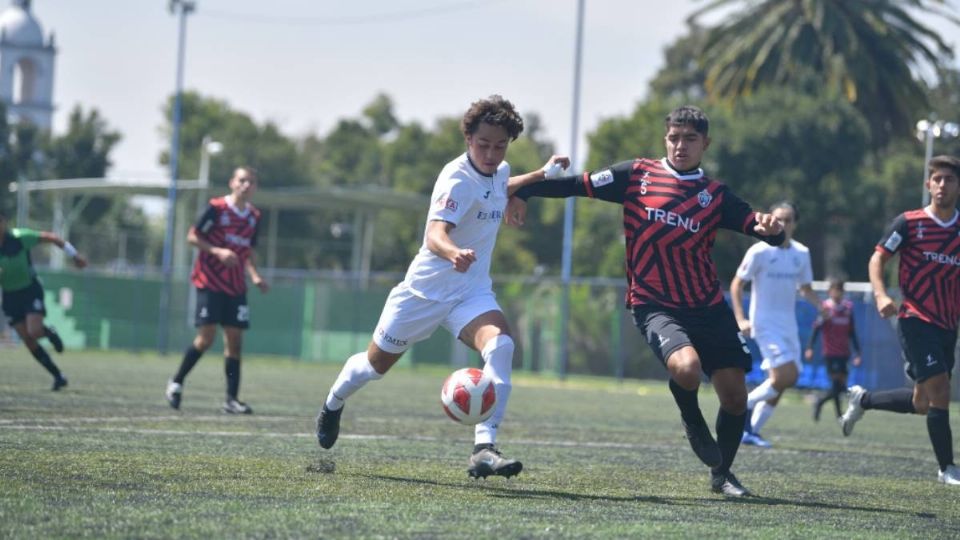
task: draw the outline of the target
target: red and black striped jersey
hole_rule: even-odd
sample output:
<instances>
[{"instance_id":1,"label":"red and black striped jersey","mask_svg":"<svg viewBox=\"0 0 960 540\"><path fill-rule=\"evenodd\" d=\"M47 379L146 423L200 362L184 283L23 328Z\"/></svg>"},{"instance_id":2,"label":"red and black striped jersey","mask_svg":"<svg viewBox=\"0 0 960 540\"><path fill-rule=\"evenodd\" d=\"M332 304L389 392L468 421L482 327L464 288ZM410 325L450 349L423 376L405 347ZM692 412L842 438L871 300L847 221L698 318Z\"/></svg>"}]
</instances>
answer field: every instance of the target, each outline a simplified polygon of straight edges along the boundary
<instances>
[{"instance_id":1,"label":"red and black striped jersey","mask_svg":"<svg viewBox=\"0 0 960 540\"><path fill-rule=\"evenodd\" d=\"M764 237L754 233L755 212L725 185L704 175L701 169L688 173L674 171L666 159L654 160L641 158L622 162L599 170L537 183L521 188L516 195L524 199L530 196L556 197L585 196L622 204L626 250L627 306L655 305L673 308L705 307L723 302L722 288L710 252L720 227L759 238L774 244L782 243L784 236Z\"/></svg>"},{"instance_id":2,"label":"red and black striped jersey","mask_svg":"<svg viewBox=\"0 0 960 540\"><path fill-rule=\"evenodd\" d=\"M899 283L903 299L899 312L899 318L914 317L948 330L957 330L960 314L960 225L957 211L949 222L942 222L923 208L905 212L894 219L875 249L890 254L899 253Z\"/></svg>"},{"instance_id":3,"label":"red and black striped jersey","mask_svg":"<svg viewBox=\"0 0 960 540\"><path fill-rule=\"evenodd\" d=\"M811 336L810 341L811 348L818 334L822 333L822 356L845 357L850 356L850 346L852 342L859 354L859 346L856 335L853 317L853 303L847 299L842 299L838 304L829 298L821 303L821 308L827 312L827 317L819 316L814 323L814 331Z\"/></svg>"},{"instance_id":4,"label":"red and black striped jersey","mask_svg":"<svg viewBox=\"0 0 960 540\"><path fill-rule=\"evenodd\" d=\"M214 246L229 249L238 255L239 264L228 268L214 255L201 251L196 260L191 277L192 282L196 287L225 293L231 295L238 295L246 293L245 264L256 244L260 213L254 206L248 203L246 209L242 211L231 205L225 197L211 199L209 206L194 226L196 234Z\"/></svg>"}]
</instances>

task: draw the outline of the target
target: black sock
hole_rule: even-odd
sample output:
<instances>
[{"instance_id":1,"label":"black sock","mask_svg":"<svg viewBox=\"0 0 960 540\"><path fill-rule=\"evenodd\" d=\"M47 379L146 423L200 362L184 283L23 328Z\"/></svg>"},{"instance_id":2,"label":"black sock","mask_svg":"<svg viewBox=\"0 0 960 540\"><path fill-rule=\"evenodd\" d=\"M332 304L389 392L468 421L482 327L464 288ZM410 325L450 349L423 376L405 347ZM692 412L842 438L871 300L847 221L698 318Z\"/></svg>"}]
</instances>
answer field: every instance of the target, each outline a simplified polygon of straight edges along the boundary
<instances>
[{"instance_id":1,"label":"black sock","mask_svg":"<svg viewBox=\"0 0 960 540\"><path fill-rule=\"evenodd\" d=\"M203 354L204 353L191 345L186 350L179 368L173 379L173 381L179 384L183 384L185 378L190 371L191 371Z\"/></svg>"},{"instance_id":2,"label":"black sock","mask_svg":"<svg viewBox=\"0 0 960 540\"><path fill-rule=\"evenodd\" d=\"M949 410L930 407L926 417L928 432L941 472L949 466L953 464L952 432L949 422Z\"/></svg>"},{"instance_id":3,"label":"black sock","mask_svg":"<svg viewBox=\"0 0 960 540\"><path fill-rule=\"evenodd\" d=\"M694 426L705 425L706 423L699 406L697 394L697 390L687 390L683 388L671 378L669 381L669 387L680 410L683 421L690 426Z\"/></svg>"},{"instance_id":4,"label":"black sock","mask_svg":"<svg viewBox=\"0 0 960 540\"><path fill-rule=\"evenodd\" d=\"M863 396L861 403L864 409L872 409L885 410L893 412L910 414L916 412L914 408L912 400L913 396L913 390L909 388L898 388L900 389L870 392L866 392Z\"/></svg>"},{"instance_id":5,"label":"black sock","mask_svg":"<svg viewBox=\"0 0 960 540\"><path fill-rule=\"evenodd\" d=\"M225 370L227 387L226 392L229 399L237 399L240 383L240 359L232 357L225 357Z\"/></svg>"},{"instance_id":6,"label":"black sock","mask_svg":"<svg viewBox=\"0 0 960 540\"><path fill-rule=\"evenodd\" d=\"M845 385L839 381L833 381L833 384L831 394L835 405L836 415L838 418L842 416L840 401L840 397L845 391Z\"/></svg>"},{"instance_id":7,"label":"black sock","mask_svg":"<svg viewBox=\"0 0 960 540\"><path fill-rule=\"evenodd\" d=\"M721 466L711 470L715 473L724 473L728 472L734 460L741 442L742 434L747 423L747 414L743 413L736 415L727 412L721 408L718 412L716 424L717 443L720 449L722 460Z\"/></svg>"},{"instance_id":8,"label":"black sock","mask_svg":"<svg viewBox=\"0 0 960 540\"><path fill-rule=\"evenodd\" d=\"M36 349L31 350L31 353L36 360L56 379L62 378L62 375L59 369L42 346L37 345Z\"/></svg>"}]
</instances>

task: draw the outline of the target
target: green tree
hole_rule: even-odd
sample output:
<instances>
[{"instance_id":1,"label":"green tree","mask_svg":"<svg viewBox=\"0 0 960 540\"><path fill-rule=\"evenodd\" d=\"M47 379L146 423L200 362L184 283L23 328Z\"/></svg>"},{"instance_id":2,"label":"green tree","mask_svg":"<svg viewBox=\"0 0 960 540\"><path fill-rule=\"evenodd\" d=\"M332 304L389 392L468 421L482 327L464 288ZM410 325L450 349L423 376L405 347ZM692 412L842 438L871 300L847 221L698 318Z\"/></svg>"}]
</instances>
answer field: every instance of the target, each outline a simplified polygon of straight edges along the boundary
<instances>
[{"instance_id":1,"label":"green tree","mask_svg":"<svg viewBox=\"0 0 960 540\"><path fill-rule=\"evenodd\" d=\"M881 148L894 136L911 132L917 112L928 103L924 85L914 74L930 68L936 69L954 54L952 49L939 33L918 21L915 15L928 14L960 24L948 0L872 0L868 2L852 2L848 0L715 0L691 16L694 21L716 11L733 9L722 23L710 28L698 58L706 73L705 88L712 98L729 102L752 94L765 87L789 87L812 72L816 74L823 92L842 97L857 107L870 124L874 148Z\"/></svg>"}]
</instances>

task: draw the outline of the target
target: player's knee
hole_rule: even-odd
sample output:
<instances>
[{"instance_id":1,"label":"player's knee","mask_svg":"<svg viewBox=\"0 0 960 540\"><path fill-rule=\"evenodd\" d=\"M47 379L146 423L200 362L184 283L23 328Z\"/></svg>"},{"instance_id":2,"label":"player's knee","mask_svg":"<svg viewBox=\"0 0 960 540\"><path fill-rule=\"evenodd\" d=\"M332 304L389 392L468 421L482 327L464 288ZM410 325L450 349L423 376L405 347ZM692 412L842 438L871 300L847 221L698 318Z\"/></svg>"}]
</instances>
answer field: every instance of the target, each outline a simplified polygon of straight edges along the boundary
<instances>
[{"instance_id":1,"label":"player's knee","mask_svg":"<svg viewBox=\"0 0 960 540\"><path fill-rule=\"evenodd\" d=\"M678 365L671 371L671 375L678 385L687 390L691 390L695 389L699 386L702 376L701 368L698 362L683 362Z\"/></svg>"},{"instance_id":2,"label":"player's knee","mask_svg":"<svg viewBox=\"0 0 960 540\"><path fill-rule=\"evenodd\" d=\"M193 347L197 350L201 352L205 352L211 346L213 339L210 337L201 334L197 335L193 341Z\"/></svg>"},{"instance_id":3,"label":"player's knee","mask_svg":"<svg viewBox=\"0 0 960 540\"><path fill-rule=\"evenodd\" d=\"M737 394L729 394L718 396L721 408L728 413L734 415L739 415L744 413L747 408L747 393L739 393Z\"/></svg>"},{"instance_id":4,"label":"player's knee","mask_svg":"<svg viewBox=\"0 0 960 540\"><path fill-rule=\"evenodd\" d=\"M920 415L925 415L929 410L930 404L929 400L925 399L920 399L914 398L913 401L914 413Z\"/></svg>"}]
</instances>

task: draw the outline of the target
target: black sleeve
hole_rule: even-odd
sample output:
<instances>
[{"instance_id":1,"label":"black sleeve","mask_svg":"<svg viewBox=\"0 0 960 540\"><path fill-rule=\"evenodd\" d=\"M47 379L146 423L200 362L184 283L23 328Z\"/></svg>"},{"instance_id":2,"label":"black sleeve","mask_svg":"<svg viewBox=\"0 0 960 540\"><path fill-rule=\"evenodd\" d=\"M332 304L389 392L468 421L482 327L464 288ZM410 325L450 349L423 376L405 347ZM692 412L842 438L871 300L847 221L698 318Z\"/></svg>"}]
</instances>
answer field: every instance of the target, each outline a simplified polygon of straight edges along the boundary
<instances>
[{"instance_id":1,"label":"black sleeve","mask_svg":"<svg viewBox=\"0 0 960 540\"><path fill-rule=\"evenodd\" d=\"M776 235L768 236L757 233L754 228L757 224L755 217L755 211L744 201L725 186L724 191L721 210L722 214L719 227L735 231L755 238L774 246L780 246L785 240L785 233L782 231Z\"/></svg>"},{"instance_id":2,"label":"black sleeve","mask_svg":"<svg viewBox=\"0 0 960 540\"><path fill-rule=\"evenodd\" d=\"M906 218L904 214L900 214L889 224L883 236L878 243L877 247L881 248L886 252L891 255L897 252L900 248L903 242L908 236L908 226Z\"/></svg>"},{"instance_id":3,"label":"black sleeve","mask_svg":"<svg viewBox=\"0 0 960 540\"><path fill-rule=\"evenodd\" d=\"M206 235L215 224L216 224L217 214L216 208L212 205L208 205L207 208L194 225L195 229L198 234Z\"/></svg>"},{"instance_id":4,"label":"black sleeve","mask_svg":"<svg viewBox=\"0 0 960 540\"><path fill-rule=\"evenodd\" d=\"M594 198L610 202L623 203L634 161L630 160L621 162L605 168L576 175L564 176L531 184L519 189L514 195L526 201L529 197L562 198L573 196Z\"/></svg>"}]
</instances>

